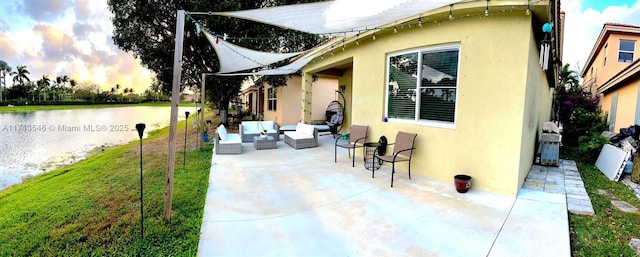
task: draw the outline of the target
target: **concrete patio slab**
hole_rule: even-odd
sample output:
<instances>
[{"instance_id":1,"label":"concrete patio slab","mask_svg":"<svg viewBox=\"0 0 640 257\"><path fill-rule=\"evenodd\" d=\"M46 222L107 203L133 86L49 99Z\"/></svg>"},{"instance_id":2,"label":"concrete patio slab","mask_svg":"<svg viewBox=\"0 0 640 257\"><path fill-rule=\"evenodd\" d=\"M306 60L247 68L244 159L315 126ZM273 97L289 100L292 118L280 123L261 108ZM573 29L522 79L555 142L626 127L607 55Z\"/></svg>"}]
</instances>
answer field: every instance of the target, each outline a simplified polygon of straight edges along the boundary
<instances>
[{"instance_id":1,"label":"concrete patio slab","mask_svg":"<svg viewBox=\"0 0 640 257\"><path fill-rule=\"evenodd\" d=\"M521 189L512 211L509 215L504 227L500 233L493 248L488 256L571 256L570 245L567 208L566 200L564 194L551 193L525 189Z\"/></svg>"},{"instance_id":2,"label":"concrete patio slab","mask_svg":"<svg viewBox=\"0 0 640 257\"><path fill-rule=\"evenodd\" d=\"M371 179L371 172L364 169L361 154L356 160L356 168L352 167L345 149L339 149L338 163L333 162L333 137L320 136L320 147L296 150L278 140L277 149L257 151L249 144L243 144L243 154L213 156L198 252L199 256L570 256L566 204L546 195L564 195L539 192L543 197L537 200L533 191L524 191L516 198L472 189L466 194L457 193L452 183L433 180L414 174L409 181L406 171L396 172L394 187L390 187L390 167L384 166Z\"/></svg>"}]
</instances>

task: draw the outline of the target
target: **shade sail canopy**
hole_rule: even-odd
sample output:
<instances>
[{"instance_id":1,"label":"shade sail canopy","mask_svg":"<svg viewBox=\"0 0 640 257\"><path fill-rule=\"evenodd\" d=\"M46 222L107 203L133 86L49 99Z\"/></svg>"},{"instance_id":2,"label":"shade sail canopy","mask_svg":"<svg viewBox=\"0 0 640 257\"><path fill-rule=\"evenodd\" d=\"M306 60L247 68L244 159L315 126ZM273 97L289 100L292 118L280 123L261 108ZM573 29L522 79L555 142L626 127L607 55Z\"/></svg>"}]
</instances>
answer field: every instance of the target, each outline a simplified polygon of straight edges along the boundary
<instances>
[{"instance_id":1,"label":"shade sail canopy","mask_svg":"<svg viewBox=\"0 0 640 257\"><path fill-rule=\"evenodd\" d=\"M337 0L332 1L282 6L231 12L217 12L213 14L217 15L240 18L314 34L353 35L361 31L371 29L432 10L437 8L459 2L459 0Z\"/></svg>"},{"instance_id":2,"label":"shade sail canopy","mask_svg":"<svg viewBox=\"0 0 640 257\"><path fill-rule=\"evenodd\" d=\"M459 2L459 0L338 0L322 2L282 6L231 12L217 12L212 14L244 19L314 34L326 34L349 37L354 36L358 33L369 30L430 11L437 8ZM323 48L330 47L329 43L321 48L316 53L302 58L288 65L273 69L254 72L233 73L266 66L301 54L301 52L284 54L261 52L234 45L220 38L215 37L205 30L205 34L217 53L220 63L220 69L216 75L223 76L262 75L280 75L293 73L298 71L320 53Z\"/></svg>"},{"instance_id":3,"label":"shade sail canopy","mask_svg":"<svg viewBox=\"0 0 640 257\"><path fill-rule=\"evenodd\" d=\"M227 73L247 70L265 66L289 58L302 54L302 52L288 53L276 53L262 52L246 48L232 44L229 42L211 35L207 30L202 31L213 47L218 57L220 65L220 69L217 73Z\"/></svg>"},{"instance_id":4,"label":"shade sail canopy","mask_svg":"<svg viewBox=\"0 0 640 257\"><path fill-rule=\"evenodd\" d=\"M235 76L258 75L267 75L265 76L274 75L285 75L297 72L305 65L316 57L316 55L309 55L309 56L302 58L291 63L287 65L271 69L263 70L254 72L240 73L217 73L214 75L221 76Z\"/></svg>"}]
</instances>

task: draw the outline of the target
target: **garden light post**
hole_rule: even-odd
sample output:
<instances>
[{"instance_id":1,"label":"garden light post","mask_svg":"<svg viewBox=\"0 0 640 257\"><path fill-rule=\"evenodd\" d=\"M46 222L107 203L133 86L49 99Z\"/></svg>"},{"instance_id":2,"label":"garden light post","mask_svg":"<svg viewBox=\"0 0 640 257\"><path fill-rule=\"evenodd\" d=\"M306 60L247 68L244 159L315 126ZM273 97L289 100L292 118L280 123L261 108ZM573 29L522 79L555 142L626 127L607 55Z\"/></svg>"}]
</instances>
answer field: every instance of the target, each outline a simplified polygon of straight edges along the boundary
<instances>
[{"instance_id":1,"label":"garden light post","mask_svg":"<svg viewBox=\"0 0 640 257\"><path fill-rule=\"evenodd\" d=\"M142 150L142 139L144 130L146 126L144 123L139 123L135 126L139 136L140 154L140 201L141 233L141 239L145 238L144 237L144 225L143 206L143 172L142 167L143 169Z\"/></svg>"},{"instance_id":2,"label":"garden light post","mask_svg":"<svg viewBox=\"0 0 640 257\"><path fill-rule=\"evenodd\" d=\"M189 111L185 111L185 117L186 115L185 124L185 137L184 142L185 142L184 146L183 161L183 169L185 168L186 162L186 146L187 140L188 122L187 123L190 112Z\"/></svg>"}]
</instances>

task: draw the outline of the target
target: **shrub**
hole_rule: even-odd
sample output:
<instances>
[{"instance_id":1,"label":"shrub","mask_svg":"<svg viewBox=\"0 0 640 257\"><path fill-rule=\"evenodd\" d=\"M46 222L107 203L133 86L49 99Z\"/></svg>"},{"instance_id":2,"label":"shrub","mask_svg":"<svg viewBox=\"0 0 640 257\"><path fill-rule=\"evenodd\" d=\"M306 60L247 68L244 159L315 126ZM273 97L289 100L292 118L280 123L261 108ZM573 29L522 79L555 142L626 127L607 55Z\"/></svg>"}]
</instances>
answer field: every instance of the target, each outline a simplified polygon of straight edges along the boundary
<instances>
[{"instance_id":1,"label":"shrub","mask_svg":"<svg viewBox=\"0 0 640 257\"><path fill-rule=\"evenodd\" d=\"M608 144L609 140L608 138L599 134L593 134L586 136L580 136L578 142L579 140L579 147L577 147L578 151L578 155L581 161L589 163L595 163L604 144Z\"/></svg>"},{"instance_id":2,"label":"shrub","mask_svg":"<svg viewBox=\"0 0 640 257\"><path fill-rule=\"evenodd\" d=\"M593 137L593 135L598 135L603 131L607 130L608 126L602 113L599 109L595 110L588 110L582 107L578 107L573 109L567 121L563 125L563 143L568 146L578 146L581 144L580 139L582 137Z\"/></svg>"}]
</instances>

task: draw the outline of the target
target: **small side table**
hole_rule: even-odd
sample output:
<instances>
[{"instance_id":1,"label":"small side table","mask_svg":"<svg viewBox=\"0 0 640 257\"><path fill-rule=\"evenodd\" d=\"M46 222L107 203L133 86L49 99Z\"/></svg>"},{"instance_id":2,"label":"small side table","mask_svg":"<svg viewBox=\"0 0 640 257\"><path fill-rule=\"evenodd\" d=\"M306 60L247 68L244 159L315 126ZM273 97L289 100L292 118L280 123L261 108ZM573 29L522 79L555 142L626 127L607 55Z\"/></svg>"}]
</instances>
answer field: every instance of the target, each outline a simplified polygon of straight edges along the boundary
<instances>
[{"instance_id":1,"label":"small side table","mask_svg":"<svg viewBox=\"0 0 640 257\"><path fill-rule=\"evenodd\" d=\"M375 157L377 153L377 148L382 145L381 144L377 142L368 142L364 143L364 165L365 169L373 171L378 169L382 166L380 162L376 162Z\"/></svg>"},{"instance_id":2,"label":"small side table","mask_svg":"<svg viewBox=\"0 0 640 257\"><path fill-rule=\"evenodd\" d=\"M276 139L272 136L268 136L265 138L263 138L259 136L255 136L253 140L253 144L255 149L257 150L274 149L276 148Z\"/></svg>"}]
</instances>

